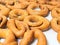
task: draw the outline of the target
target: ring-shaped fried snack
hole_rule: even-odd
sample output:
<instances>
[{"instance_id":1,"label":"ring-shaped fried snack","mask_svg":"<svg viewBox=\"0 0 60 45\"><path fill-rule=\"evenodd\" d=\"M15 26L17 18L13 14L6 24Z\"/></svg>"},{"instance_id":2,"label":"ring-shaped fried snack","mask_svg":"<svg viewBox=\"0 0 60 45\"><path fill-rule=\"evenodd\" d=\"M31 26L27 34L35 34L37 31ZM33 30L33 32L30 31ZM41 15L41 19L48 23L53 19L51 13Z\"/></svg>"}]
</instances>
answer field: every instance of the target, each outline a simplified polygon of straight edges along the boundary
<instances>
[{"instance_id":1,"label":"ring-shaped fried snack","mask_svg":"<svg viewBox=\"0 0 60 45\"><path fill-rule=\"evenodd\" d=\"M5 24L7 20L7 18L5 16L1 15L0 15L0 26L1 28L4 24L5 26Z\"/></svg>"},{"instance_id":2,"label":"ring-shaped fried snack","mask_svg":"<svg viewBox=\"0 0 60 45\"><path fill-rule=\"evenodd\" d=\"M46 16L48 13L49 12L47 7L45 6L39 5L36 3L32 3L34 4L30 4L27 8L28 13L34 15ZM40 10L34 10L37 8L42 9Z\"/></svg>"},{"instance_id":3,"label":"ring-shaped fried snack","mask_svg":"<svg viewBox=\"0 0 60 45\"><path fill-rule=\"evenodd\" d=\"M18 9L14 9L9 13L9 17L12 19L23 20L24 20L24 19L28 14L26 10Z\"/></svg>"},{"instance_id":4,"label":"ring-shaped fried snack","mask_svg":"<svg viewBox=\"0 0 60 45\"><path fill-rule=\"evenodd\" d=\"M5 15L3 16L8 16L8 14L10 10L10 9L5 6L1 4L0 5L0 14Z\"/></svg>"},{"instance_id":5,"label":"ring-shaped fried snack","mask_svg":"<svg viewBox=\"0 0 60 45\"><path fill-rule=\"evenodd\" d=\"M51 11L53 9L57 7L60 7L59 2L55 1L46 1L46 4L42 4L44 5Z\"/></svg>"},{"instance_id":6,"label":"ring-shaped fried snack","mask_svg":"<svg viewBox=\"0 0 60 45\"><path fill-rule=\"evenodd\" d=\"M54 8L51 13L52 17L56 18L60 17L60 8Z\"/></svg>"},{"instance_id":7,"label":"ring-shaped fried snack","mask_svg":"<svg viewBox=\"0 0 60 45\"><path fill-rule=\"evenodd\" d=\"M5 40L2 44L0 41L0 45L17 45L17 42L14 35L13 34L9 29L0 29L0 38L4 38Z\"/></svg>"},{"instance_id":8,"label":"ring-shaped fried snack","mask_svg":"<svg viewBox=\"0 0 60 45\"><path fill-rule=\"evenodd\" d=\"M16 0L0 0L0 3L5 4L13 4L11 3L16 2Z\"/></svg>"},{"instance_id":9,"label":"ring-shaped fried snack","mask_svg":"<svg viewBox=\"0 0 60 45\"><path fill-rule=\"evenodd\" d=\"M23 2L24 3L17 2L15 2L11 4L6 4L7 7L11 9L23 9L27 7L27 4Z\"/></svg>"},{"instance_id":10,"label":"ring-shaped fried snack","mask_svg":"<svg viewBox=\"0 0 60 45\"><path fill-rule=\"evenodd\" d=\"M48 28L50 23L49 22L48 20L41 16L35 15L31 15L27 16L24 20L24 24L25 22L29 27L33 28L37 28L43 30L47 29Z\"/></svg>"},{"instance_id":11,"label":"ring-shaped fried snack","mask_svg":"<svg viewBox=\"0 0 60 45\"><path fill-rule=\"evenodd\" d=\"M51 21L51 26L54 31L59 32L60 31L60 27L59 22L60 22L60 18L53 18Z\"/></svg>"},{"instance_id":12,"label":"ring-shaped fried snack","mask_svg":"<svg viewBox=\"0 0 60 45\"><path fill-rule=\"evenodd\" d=\"M33 38L37 38L38 40L38 41L37 45L47 45L46 37L45 36L40 30L32 29L35 31L30 30L25 33L23 38L20 43L20 45L29 45L33 39Z\"/></svg>"},{"instance_id":13,"label":"ring-shaped fried snack","mask_svg":"<svg viewBox=\"0 0 60 45\"><path fill-rule=\"evenodd\" d=\"M17 38L22 38L25 32L25 28L24 27L23 22L17 21L19 20L10 19L7 23L7 27L14 33Z\"/></svg>"}]
</instances>

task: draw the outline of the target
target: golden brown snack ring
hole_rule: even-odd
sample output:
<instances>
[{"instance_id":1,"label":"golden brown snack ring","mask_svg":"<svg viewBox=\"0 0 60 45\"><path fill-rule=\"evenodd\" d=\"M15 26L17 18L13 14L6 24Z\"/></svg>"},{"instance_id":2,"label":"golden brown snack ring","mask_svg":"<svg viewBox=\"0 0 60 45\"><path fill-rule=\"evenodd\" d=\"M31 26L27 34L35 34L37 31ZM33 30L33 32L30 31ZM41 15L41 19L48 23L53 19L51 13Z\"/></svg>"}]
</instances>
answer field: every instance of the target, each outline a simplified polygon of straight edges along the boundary
<instances>
[{"instance_id":1,"label":"golden brown snack ring","mask_svg":"<svg viewBox=\"0 0 60 45\"><path fill-rule=\"evenodd\" d=\"M38 41L37 45L47 45L47 42L44 34L39 30L37 30L35 29L33 33L31 30L26 32L24 35L23 39L21 40L20 45L29 45L31 41L32 41L34 37L38 39ZM33 37L33 35L34 35L34 36Z\"/></svg>"},{"instance_id":2,"label":"golden brown snack ring","mask_svg":"<svg viewBox=\"0 0 60 45\"><path fill-rule=\"evenodd\" d=\"M60 7L59 2L52 0L50 1L46 1L46 4L44 4L50 11L55 8L58 7Z\"/></svg>"},{"instance_id":3,"label":"golden brown snack ring","mask_svg":"<svg viewBox=\"0 0 60 45\"><path fill-rule=\"evenodd\" d=\"M0 26L1 28L4 24L5 26L5 24L7 20L7 18L5 16L1 15L0 15Z\"/></svg>"},{"instance_id":4,"label":"golden brown snack ring","mask_svg":"<svg viewBox=\"0 0 60 45\"><path fill-rule=\"evenodd\" d=\"M25 33L25 29L23 24L24 23L17 20L11 19L7 22L7 27L14 33L17 38L19 38L23 37L24 33Z\"/></svg>"},{"instance_id":5,"label":"golden brown snack ring","mask_svg":"<svg viewBox=\"0 0 60 45\"><path fill-rule=\"evenodd\" d=\"M27 8L28 13L34 15L46 16L48 13L49 12L47 7L45 6L39 5L36 3L32 3L34 4L30 4ZM36 8L40 8L42 10L33 10Z\"/></svg>"},{"instance_id":6,"label":"golden brown snack ring","mask_svg":"<svg viewBox=\"0 0 60 45\"><path fill-rule=\"evenodd\" d=\"M5 15L3 16L8 16L8 14L10 10L11 9L9 9L5 6L1 4L0 5L0 14Z\"/></svg>"},{"instance_id":7,"label":"golden brown snack ring","mask_svg":"<svg viewBox=\"0 0 60 45\"><path fill-rule=\"evenodd\" d=\"M7 7L11 9L21 9L19 8L23 9L27 7L27 4L23 2L24 3L17 2L12 3L14 4L6 4Z\"/></svg>"},{"instance_id":8,"label":"golden brown snack ring","mask_svg":"<svg viewBox=\"0 0 60 45\"><path fill-rule=\"evenodd\" d=\"M50 23L49 22L48 20L43 17L36 15L30 15L28 16L24 19L24 22L29 26L33 28L37 28L43 30L47 29L48 28Z\"/></svg>"},{"instance_id":9,"label":"golden brown snack ring","mask_svg":"<svg viewBox=\"0 0 60 45\"><path fill-rule=\"evenodd\" d=\"M16 0L0 0L0 3L5 4L13 4L11 3L16 2Z\"/></svg>"},{"instance_id":10,"label":"golden brown snack ring","mask_svg":"<svg viewBox=\"0 0 60 45\"><path fill-rule=\"evenodd\" d=\"M29 15L28 14L26 10L18 9L14 9L9 13L9 17L13 19L22 20L24 20L25 17Z\"/></svg>"},{"instance_id":11,"label":"golden brown snack ring","mask_svg":"<svg viewBox=\"0 0 60 45\"><path fill-rule=\"evenodd\" d=\"M0 38L4 38L6 40L2 43L0 42L1 45L17 45L17 43L15 39L15 37L12 32L8 29L0 29Z\"/></svg>"},{"instance_id":12,"label":"golden brown snack ring","mask_svg":"<svg viewBox=\"0 0 60 45\"><path fill-rule=\"evenodd\" d=\"M52 17L58 18L59 16L60 18L60 8L54 8L51 13Z\"/></svg>"},{"instance_id":13,"label":"golden brown snack ring","mask_svg":"<svg viewBox=\"0 0 60 45\"><path fill-rule=\"evenodd\" d=\"M53 18L51 21L51 26L54 31L59 32L60 30L60 25L58 23L60 20L60 18Z\"/></svg>"}]
</instances>

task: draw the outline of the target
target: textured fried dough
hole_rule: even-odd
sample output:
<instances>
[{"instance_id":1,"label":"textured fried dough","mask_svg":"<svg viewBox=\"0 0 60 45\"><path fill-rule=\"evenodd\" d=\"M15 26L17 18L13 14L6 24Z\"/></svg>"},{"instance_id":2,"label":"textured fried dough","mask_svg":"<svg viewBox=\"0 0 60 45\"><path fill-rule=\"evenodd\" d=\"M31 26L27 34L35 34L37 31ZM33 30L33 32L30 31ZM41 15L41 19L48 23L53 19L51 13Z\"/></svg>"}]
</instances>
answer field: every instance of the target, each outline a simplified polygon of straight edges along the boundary
<instances>
[{"instance_id":1,"label":"textured fried dough","mask_svg":"<svg viewBox=\"0 0 60 45\"><path fill-rule=\"evenodd\" d=\"M24 33L25 33L25 29L23 23L17 20L11 19L7 22L7 27L14 33L17 38L19 38L23 37Z\"/></svg>"}]
</instances>

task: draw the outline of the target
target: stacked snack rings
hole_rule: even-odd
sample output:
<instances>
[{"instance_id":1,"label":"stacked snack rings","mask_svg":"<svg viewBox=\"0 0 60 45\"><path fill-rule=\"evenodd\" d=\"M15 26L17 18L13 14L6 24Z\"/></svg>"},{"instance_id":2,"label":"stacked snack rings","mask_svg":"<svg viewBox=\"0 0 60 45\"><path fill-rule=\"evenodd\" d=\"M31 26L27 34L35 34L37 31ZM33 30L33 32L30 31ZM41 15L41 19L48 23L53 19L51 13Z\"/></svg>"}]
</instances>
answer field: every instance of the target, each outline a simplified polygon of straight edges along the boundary
<instances>
[{"instance_id":1,"label":"stacked snack rings","mask_svg":"<svg viewBox=\"0 0 60 45\"><path fill-rule=\"evenodd\" d=\"M59 5L60 1L58 0L56 2L55 0L53 4L53 1L49 2L49 4L51 4L55 6L51 11L51 15L53 18L51 21L51 25L52 29L58 33L57 35L57 39L59 43L60 41L60 34L59 36L60 32L60 3Z\"/></svg>"},{"instance_id":2,"label":"stacked snack rings","mask_svg":"<svg viewBox=\"0 0 60 45\"><path fill-rule=\"evenodd\" d=\"M55 8L58 7L60 7L60 3L59 5L60 2L58 1L50 0L52 1L46 1L46 3L42 5L45 5L50 11Z\"/></svg>"},{"instance_id":3,"label":"stacked snack rings","mask_svg":"<svg viewBox=\"0 0 60 45\"><path fill-rule=\"evenodd\" d=\"M27 16L24 20L24 24L25 23L32 28L38 28L36 29L46 30L49 26L49 21L43 17L36 15L31 15Z\"/></svg>"},{"instance_id":4,"label":"stacked snack rings","mask_svg":"<svg viewBox=\"0 0 60 45\"><path fill-rule=\"evenodd\" d=\"M0 45L17 45L17 43L13 34L9 29L0 29L0 38L5 38L5 40L2 44L0 41Z\"/></svg>"},{"instance_id":5,"label":"stacked snack rings","mask_svg":"<svg viewBox=\"0 0 60 45\"><path fill-rule=\"evenodd\" d=\"M52 29L58 33L57 38L57 39L60 43L60 3L59 5L60 1L60 0L0 0L0 38L4 38L7 40L3 43L0 42L0 45L18 45L16 39L14 38L21 38L22 39L20 43L18 44L21 45L29 45L27 44L33 41L33 39L37 38L38 40L38 41L37 45L47 45L46 37L45 36L42 32L48 29L49 27L50 29L50 24L52 28ZM51 16L54 18L51 20L51 25L50 23L48 20L48 19L45 18L48 14L51 10ZM7 29L2 29L5 28Z\"/></svg>"}]
</instances>

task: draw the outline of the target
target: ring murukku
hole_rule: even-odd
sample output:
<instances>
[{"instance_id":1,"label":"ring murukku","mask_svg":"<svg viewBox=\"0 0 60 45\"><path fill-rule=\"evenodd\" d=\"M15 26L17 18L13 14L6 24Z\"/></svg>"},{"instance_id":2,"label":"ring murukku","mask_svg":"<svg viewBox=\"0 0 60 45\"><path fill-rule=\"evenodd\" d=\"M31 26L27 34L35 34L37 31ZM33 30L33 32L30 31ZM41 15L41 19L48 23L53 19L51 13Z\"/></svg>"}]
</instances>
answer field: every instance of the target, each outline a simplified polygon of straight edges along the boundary
<instances>
[{"instance_id":1,"label":"ring murukku","mask_svg":"<svg viewBox=\"0 0 60 45\"><path fill-rule=\"evenodd\" d=\"M37 45L47 45L46 37L45 36L40 30L36 30L36 28L34 31L30 30L25 33L23 39L21 39L20 45L28 45L32 42L30 41L33 41L33 38L37 38L38 40L38 41Z\"/></svg>"},{"instance_id":2,"label":"ring murukku","mask_svg":"<svg viewBox=\"0 0 60 45\"><path fill-rule=\"evenodd\" d=\"M7 23L7 27L14 33L17 38L22 38L25 32L26 31L24 27L23 22L17 21L19 20L10 19Z\"/></svg>"},{"instance_id":3,"label":"ring murukku","mask_svg":"<svg viewBox=\"0 0 60 45\"><path fill-rule=\"evenodd\" d=\"M16 2L16 0L0 0L0 3L5 4L13 4L11 3Z\"/></svg>"},{"instance_id":4,"label":"ring murukku","mask_svg":"<svg viewBox=\"0 0 60 45\"><path fill-rule=\"evenodd\" d=\"M32 3L34 4L30 4L27 8L28 13L34 15L46 16L48 13L49 12L47 7L45 6L39 5L36 3ZM39 10L36 10L36 8L39 8ZM41 9L41 10L40 11L40 9Z\"/></svg>"},{"instance_id":5,"label":"ring murukku","mask_svg":"<svg viewBox=\"0 0 60 45\"><path fill-rule=\"evenodd\" d=\"M4 38L6 40L2 43L0 42L1 45L17 45L17 43L15 37L12 32L8 29L0 29L0 38Z\"/></svg>"},{"instance_id":6,"label":"ring murukku","mask_svg":"<svg viewBox=\"0 0 60 45\"><path fill-rule=\"evenodd\" d=\"M11 9L22 9L26 8L27 4L23 2L24 3L17 2L15 2L11 4L6 4L7 7Z\"/></svg>"},{"instance_id":7,"label":"ring murukku","mask_svg":"<svg viewBox=\"0 0 60 45\"><path fill-rule=\"evenodd\" d=\"M47 29L48 28L50 23L49 22L48 20L43 17L36 15L31 15L27 16L24 20L24 24L25 23L29 26L33 28L37 28L43 30Z\"/></svg>"},{"instance_id":8,"label":"ring murukku","mask_svg":"<svg viewBox=\"0 0 60 45\"><path fill-rule=\"evenodd\" d=\"M5 16L1 15L0 15L0 26L1 28L4 24L5 26L5 24L7 20L7 18Z\"/></svg>"},{"instance_id":9,"label":"ring murukku","mask_svg":"<svg viewBox=\"0 0 60 45\"><path fill-rule=\"evenodd\" d=\"M46 3L42 5L45 5L50 11L55 8L58 7L60 7L59 2L55 1L46 1Z\"/></svg>"},{"instance_id":10,"label":"ring murukku","mask_svg":"<svg viewBox=\"0 0 60 45\"><path fill-rule=\"evenodd\" d=\"M24 19L28 14L26 10L18 9L14 9L9 13L9 17L12 19L23 20L24 20Z\"/></svg>"},{"instance_id":11,"label":"ring murukku","mask_svg":"<svg viewBox=\"0 0 60 45\"><path fill-rule=\"evenodd\" d=\"M54 8L51 13L52 17L58 18L59 16L60 18L60 8Z\"/></svg>"},{"instance_id":12,"label":"ring murukku","mask_svg":"<svg viewBox=\"0 0 60 45\"><path fill-rule=\"evenodd\" d=\"M53 18L51 21L51 26L54 31L59 32L60 31L60 27L59 22L60 22L60 18Z\"/></svg>"},{"instance_id":13,"label":"ring murukku","mask_svg":"<svg viewBox=\"0 0 60 45\"><path fill-rule=\"evenodd\" d=\"M8 14L10 10L10 9L5 6L1 4L0 5L0 14L5 15L3 16L8 16Z\"/></svg>"}]
</instances>

